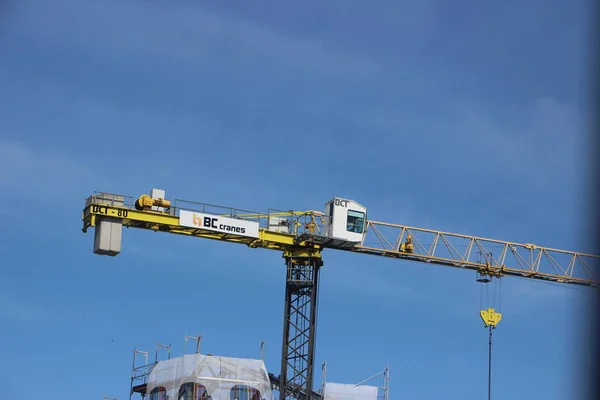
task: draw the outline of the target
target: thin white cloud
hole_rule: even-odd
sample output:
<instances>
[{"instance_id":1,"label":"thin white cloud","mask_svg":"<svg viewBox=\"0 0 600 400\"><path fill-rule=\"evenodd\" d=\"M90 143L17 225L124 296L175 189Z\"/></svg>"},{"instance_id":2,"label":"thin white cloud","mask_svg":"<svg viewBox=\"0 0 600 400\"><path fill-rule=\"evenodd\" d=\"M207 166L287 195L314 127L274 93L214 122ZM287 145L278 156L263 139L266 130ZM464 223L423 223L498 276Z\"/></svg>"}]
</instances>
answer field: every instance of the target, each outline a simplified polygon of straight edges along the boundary
<instances>
[{"instance_id":1,"label":"thin white cloud","mask_svg":"<svg viewBox=\"0 0 600 400\"><path fill-rule=\"evenodd\" d=\"M228 53L239 58L249 54L262 58L268 63L281 63L287 67L307 69L314 72L336 74L344 73L369 74L378 72L378 64L363 56L343 54L336 49L327 47L320 41L294 38L274 32L241 18L207 11L200 2L184 4L173 2L109 1L84 2L72 0L59 0L51 2L24 3L10 29L28 37L44 37L45 41L92 49L99 55L98 51L137 56L155 56L177 58L202 62L209 56Z\"/></svg>"},{"instance_id":2,"label":"thin white cloud","mask_svg":"<svg viewBox=\"0 0 600 400\"><path fill-rule=\"evenodd\" d=\"M35 163L35 158L31 151L16 143L4 141L0 141L0 167L4 173L0 177L0 178L7 179L14 175L11 175L17 173L25 169L30 169Z\"/></svg>"},{"instance_id":3,"label":"thin white cloud","mask_svg":"<svg viewBox=\"0 0 600 400\"><path fill-rule=\"evenodd\" d=\"M510 284L505 285L504 289L505 295L513 297L516 299L526 299L529 301L543 301L561 299L567 299L572 297L576 294L571 287L566 287L565 285L551 284L523 279L512 279Z\"/></svg>"},{"instance_id":4,"label":"thin white cloud","mask_svg":"<svg viewBox=\"0 0 600 400\"><path fill-rule=\"evenodd\" d=\"M410 284L401 283L400 277L394 277L386 276L384 272L379 272L374 269L367 269L362 266L358 268L339 259L336 261L328 261L334 271L323 271L321 274L322 278L327 280L327 285L331 285L335 290L350 293L359 294L368 298L389 301L393 301L398 300L420 302L427 301L427 298ZM345 266L342 268L336 268L333 263ZM322 276L325 272L326 278ZM334 256L330 259L336 259Z\"/></svg>"},{"instance_id":5,"label":"thin white cloud","mask_svg":"<svg viewBox=\"0 0 600 400\"><path fill-rule=\"evenodd\" d=\"M0 304L0 317L4 320L20 323L49 323L56 322L63 319L66 315L64 313L39 305L26 304L17 299L9 301L5 299L1 299Z\"/></svg>"},{"instance_id":6,"label":"thin white cloud","mask_svg":"<svg viewBox=\"0 0 600 400\"><path fill-rule=\"evenodd\" d=\"M8 209L3 209L5 208L1 209L0 210L0 216L6 217L10 217L18 215L17 214L17 213Z\"/></svg>"},{"instance_id":7,"label":"thin white cloud","mask_svg":"<svg viewBox=\"0 0 600 400\"><path fill-rule=\"evenodd\" d=\"M462 142L472 153L475 159L485 158L489 163L494 163L505 171L504 175L515 175L520 179L525 178L538 188L557 182L558 177L565 177L583 169L587 158L585 142L587 137L583 115L575 108L550 97L538 98L525 113L525 121L516 127L513 121L501 121L471 105L459 105L458 108L463 116L456 128L465 132L459 139L459 146Z\"/></svg>"},{"instance_id":8,"label":"thin white cloud","mask_svg":"<svg viewBox=\"0 0 600 400\"><path fill-rule=\"evenodd\" d=\"M486 174L515 182L526 181L534 188L540 188L567 178L576 178L578 174L585 172L590 154L587 149L588 129L585 112L572 105L551 97L541 97L531 102L529 106L513 116L505 116L498 112L480 107L474 104L457 100L449 111L451 117L420 121L419 126L414 126L414 120L400 111L394 112L386 110L362 113L354 116L356 122L377 132L411 132L403 138L403 145L420 152L418 161L440 169L440 173L455 177L458 185L465 185L462 179L467 179L477 174ZM379 135L375 145L379 155L397 150L397 135ZM417 168L417 160L406 154L406 168Z\"/></svg>"},{"instance_id":9,"label":"thin white cloud","mask_svg":"<svg viewBox=\"0 0 600 400\"><path fill-rule=\"evenodd\" d=\"M503 283L501 290L501 308L512 315L527 315L528 313L537 312L542 309L555 308L557 313L568 313L579 310L587 304L591 304L595 290L587 288L574 287L564 284L547 283L523 278L509 278L510 280Z\"/></svg>"},{"instance_id":10,"label":"thin white cloud","mask_svg":"<svg viewBox=\"0 0 600 400\"><path fill-rule=\"evenodd\" d=\"M520 219L525 224L551 224L571 240L573 244L563 241L554 244L546 238L546 245L556 247L581 246L583 232L590 229L584 212L588 209L589 153L589 139L585 111L551 97L544 97L531 101L530 106L511 117L504 117L500 111L486 110L469 103L456 104L450 117L420 122L419 127L410 125L410 117L385 111L375 114L356 115L357 121L375 132L411 132L402 139L402 147L411 149L401 156L400 167L391 162L381 168L394 167L400 171L418 175L420 166L427 165L423 182L433 184L427 196L432 196L444 176L446 185L453 185L456 191L463 191L474 206L474 216L499 210L505 213L515 210L515 219ZM480 236L522 241L518 227L500 229L501 224L488 223L482 231L480 220L472 219L465 210L467 218L444 229L439 215L434 225L427 223L427 210L420 210L413 197L419 197L419 187L415 187L403 197L396 209L412 203L413 213L418 219L415 225ZM393 135L382 135L376 139L377 152L373 154L373 160L398 160L398 138ZM522 211L527 207L532 211L528 216ZM383 217L388 221L395 217ZM536 233L526 232L530 237ZM443 201L439 207L446 207ZM562 213L555 213L558 207ZM392 208L391 215L397 214Z\"/></svg>"},{"instance_id":11,"label":"thin white cloud","mask_svg":"<svg viewBox=\"0 0 600 400\"><path fill-rule=\"evenodd\" d=\"M0 138L0 193L16 195L36 196L42 199L48 200L48 196L58 195L62 192L69 192L73 185L85 177L86 173L85 168L64 154L48 149L39 150L29 147L22 143Z\"/></svg>"}]
</instances>

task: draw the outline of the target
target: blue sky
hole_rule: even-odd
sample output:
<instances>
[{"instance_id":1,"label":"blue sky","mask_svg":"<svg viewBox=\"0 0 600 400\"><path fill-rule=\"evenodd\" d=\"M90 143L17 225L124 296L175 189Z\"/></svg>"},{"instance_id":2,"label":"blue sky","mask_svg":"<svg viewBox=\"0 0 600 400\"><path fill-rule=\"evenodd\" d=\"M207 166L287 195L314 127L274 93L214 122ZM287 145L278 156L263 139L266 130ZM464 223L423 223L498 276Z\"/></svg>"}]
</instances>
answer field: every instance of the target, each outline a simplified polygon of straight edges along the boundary
<instances>
[{"instance_id":1,"label":"blue sky","mask_svg":"<svg viewBox=\"0 0 600 400\"><path fill-rule=\"evenodd\" d=\"M181 353L184 334L202 333L202 351L228 356L259 357L260 341L265 340L267 369L278 374L285 272L279 253L218 242L125 230L122 254L113 259L92 254L93 233L82 234L80 217L85 198L96 190L139 196L154 187L166 189L168 197L253 209L320 209L333 196L352 198L368 207L371 219L581 251L590 251L588 116L589 1L498 2L384 1L279 2L99 0L5 1L0 22L0 202L0 251L4 283L0 298L2 356L0 384L7 399L26 399L23 386L50 399L127 398L133 346L153 352L156 341L172 343L175 356ZM391 365L391 399L481 399L487 391L487 333L479 319L480 289L472 273L441 267L327 251L322 276L316 365L327 360L330 381L357 382ZM494 398L574 399L584 366L588 292L507 277L502 283L502 321L494 336Z\"/></svg>"}]
</instances>

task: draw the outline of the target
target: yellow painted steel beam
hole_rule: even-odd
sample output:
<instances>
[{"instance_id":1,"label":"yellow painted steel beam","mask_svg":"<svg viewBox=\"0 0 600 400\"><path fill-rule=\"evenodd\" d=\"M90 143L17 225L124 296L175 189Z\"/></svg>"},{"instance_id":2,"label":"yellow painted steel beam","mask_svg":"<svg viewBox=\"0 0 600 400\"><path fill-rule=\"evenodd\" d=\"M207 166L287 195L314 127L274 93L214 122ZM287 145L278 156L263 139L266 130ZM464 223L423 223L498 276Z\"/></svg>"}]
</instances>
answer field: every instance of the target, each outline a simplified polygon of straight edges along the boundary
<instances>
[{"instance_id":1,"label":"yellow painted steel beam","mask_svg":"<svg viewBox=\"0 0 600 400\"><path fill-rule=\"evenodd\" d=\"M299 248L309 252L320 248L320 246L304 242L296 243L296 235L279 232L275 232L260 228L258 238L248 237L231 233L216 232L199 228L194 228L180 225L179 217L161 212L146 210L138 210L125 206L115 206L90 204L83 210L83 231L86 232L88 228L95 226L98 218L107 217L121 220L122 226L157 231L236 243L246 244L250 247L284 251Z\"/></svg>"},{"instance_id":2,"label":"yellow painted steel beam","mask_svg":"<svg viewBox=\"0 0 600 400\"><path fill-rule=\"evenodd\" d=\"M297 248L291 248L284 251L283 257L288 258L322 258L321 250L317 249Z\"/></svg>"},{"instance_id":3,"label":"yellow painted steel beam","mask_svg":"<svg viewBox=\"0 0 600 400\"><path fill-rule=\"evenodd\" d=\"M600 287L600 256L591 254L538 246L528 243L520 243L440 231L381 222L367 221L367 234L362 244L347 250L361 253L417 261L478 271L483 275L498 277L509 275L549 281L593 287Z\"/></svg>"},{"instance_id":4,"label":"yellow painted steel beam","mask_svg":"<svg viewBox=\"0 0 600 400\"><path fill-rule=\"evenodd\" d=\"M345 250L365 254L382 256L390 258L397 258L411 261L424 262L430 264L460 268L479 272L484 275L488 275L497 277L508 276L515 276L555 282L560 283L572 284L591 287L600 287L600 281L586 278L566 277L564 275L545 272L534 272L519 268L513 268L505 266L493 266L484 263L468 262L459 259L438 257L429 255L418 255L389 250L385 250L377 248L361 246L357 246L350 249L341 248L340 250Z\"/></svg>"}]
</instances>

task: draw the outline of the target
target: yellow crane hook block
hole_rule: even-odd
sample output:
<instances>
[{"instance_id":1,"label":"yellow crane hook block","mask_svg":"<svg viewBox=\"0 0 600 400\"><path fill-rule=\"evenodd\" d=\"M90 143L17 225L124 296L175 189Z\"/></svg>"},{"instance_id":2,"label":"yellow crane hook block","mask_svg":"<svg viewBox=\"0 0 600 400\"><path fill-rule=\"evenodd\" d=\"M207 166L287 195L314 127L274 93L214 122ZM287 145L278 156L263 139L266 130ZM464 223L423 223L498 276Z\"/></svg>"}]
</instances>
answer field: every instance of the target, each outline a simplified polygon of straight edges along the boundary
<instances>
[{"instance_id":1,"label":"yellow crane hook block","mask_svg":"<svg viewBox=\"0 0 600 400\"><path fill-rule=\"evenodd\" d=\"M486 327L492 326L494 329L498 323L499 323L502 317L502 313L497 313L493 308L489 308L486 310L482 310L480 311L480 315Z\"/></svg>"}]
</instances>

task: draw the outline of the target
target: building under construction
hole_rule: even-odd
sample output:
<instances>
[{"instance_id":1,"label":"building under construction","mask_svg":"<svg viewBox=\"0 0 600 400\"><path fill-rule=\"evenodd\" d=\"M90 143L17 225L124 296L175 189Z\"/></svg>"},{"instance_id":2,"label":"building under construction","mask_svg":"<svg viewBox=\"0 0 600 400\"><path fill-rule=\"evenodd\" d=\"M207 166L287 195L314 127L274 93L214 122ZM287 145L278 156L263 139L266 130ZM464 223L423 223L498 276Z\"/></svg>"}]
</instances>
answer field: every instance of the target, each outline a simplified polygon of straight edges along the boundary
<instances>
[{"instance_id":1,"label":"building under construction","mask_svg":"<svg viewBox=\"0 0 600 400\"><path fill-rule=\"evenodd\" d=\"M260 359L226 357L200 353L200 337L186 337L184 343L191 339L197 341L196 352L192 354L184 354L176 358L171 357L171 345L157 344L154 361L149 363L147 351L134 350L129 399L134 400L136 395L142 396L138 399L159 400L175 399L180 400L276 400L274 393L280 392L280 380L278 376L268 372L263 360L262 345ZM326 381L326 364L322 369L322 384L320 390L311 392L310 396L300 393L305 398L324 400L388 400L389 392L389 368L356 384L341 384ZM163 360L158 359L160 347L167 349L167 357ZM383 382L378 386L368 385L364 383L378 379Z\"/></svg>"},{"instance_id":2,"label":"building under construction","mask_svg":"<svg viewBox=\"0 0 600 400\"><path fill-rule=\"evenodd\" d=\"M317 311L319 274L325 251L341 251L475 271L481 284L485 285L507 276L598 288L600 283L597 267L600 256L571 251L547 248L530 243L518 243L369 220L366 207L353 200L336 197L325 203L324 211L284 211L271 209L264 213L182 200L168 200L164 190L153 189L150 193L137 197L97 192L87 199L83 212L83 231L94 228L94 254L116 256L121 252L122 227L208 239L281 252L285 261L285 288L281 364L278 375L269 374L262 360L219 357L197 353L143 365L143 369L135 369L133 378L143 380L131 390L153 399L189 399L209 398L214 399L270 399L274 390L279 391L279 399L368 399L389 395L386 368L384 394L375 394L375 387L326 383L317 391L314 384ZM489 328L490 370L492 329L499 323L502 315L493 308L482 306L481 315L485 327ZM379 245L366 245L372 241Z\"/></svg>"}]
</instances>

